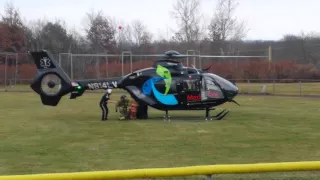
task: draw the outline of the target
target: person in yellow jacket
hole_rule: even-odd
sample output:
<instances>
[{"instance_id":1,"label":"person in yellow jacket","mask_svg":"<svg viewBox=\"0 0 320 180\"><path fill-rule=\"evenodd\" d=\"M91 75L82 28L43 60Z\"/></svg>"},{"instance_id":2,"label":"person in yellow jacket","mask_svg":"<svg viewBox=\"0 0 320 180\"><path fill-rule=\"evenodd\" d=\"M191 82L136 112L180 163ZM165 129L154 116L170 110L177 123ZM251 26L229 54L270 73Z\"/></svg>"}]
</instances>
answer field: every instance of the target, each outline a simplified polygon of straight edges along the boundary
<instances>
[{"instance_id":1,"label":"person in yellow jacket","mask_svg":"<svg viewBox=\"0 0 320 180\"><path fill-rule=\"evenodd\" d=\"M116 106L116 111L117 113L119 108L120 115L119 120L129 119L128 118L128 113L129 101L126 96L127 95L123 95L119 98L121 99L117 102L115 108Z\"/></svg>"}]
</instances>

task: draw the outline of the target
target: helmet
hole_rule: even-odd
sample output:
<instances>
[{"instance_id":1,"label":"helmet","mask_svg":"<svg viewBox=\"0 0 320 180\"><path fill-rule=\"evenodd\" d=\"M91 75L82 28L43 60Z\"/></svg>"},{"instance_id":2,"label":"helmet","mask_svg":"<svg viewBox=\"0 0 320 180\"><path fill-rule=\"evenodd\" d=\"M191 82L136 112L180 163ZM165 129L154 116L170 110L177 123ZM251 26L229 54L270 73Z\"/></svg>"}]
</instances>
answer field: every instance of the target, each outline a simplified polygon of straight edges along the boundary
<instances>
[{"instance_id":1,"label":"helmet","mask_svg":"<svg viewBox=\"0 0 320 180\"><path fill-rule=\"evenodd\" d=\"M112 89L108 89L106 90L108 94L111 94L112 93Z\"/></svg>"},{"instance_id":2,"label":"helmet","mask_svg":"<svg viewBox=\"0 0 320 180\"><path fill-rule=\"evenodd\" d=\"M121 100L124 100L126 97L126 95L122 94L124 95L121 95L120 99L121 97Z\"/></svg>"}]
</instances>

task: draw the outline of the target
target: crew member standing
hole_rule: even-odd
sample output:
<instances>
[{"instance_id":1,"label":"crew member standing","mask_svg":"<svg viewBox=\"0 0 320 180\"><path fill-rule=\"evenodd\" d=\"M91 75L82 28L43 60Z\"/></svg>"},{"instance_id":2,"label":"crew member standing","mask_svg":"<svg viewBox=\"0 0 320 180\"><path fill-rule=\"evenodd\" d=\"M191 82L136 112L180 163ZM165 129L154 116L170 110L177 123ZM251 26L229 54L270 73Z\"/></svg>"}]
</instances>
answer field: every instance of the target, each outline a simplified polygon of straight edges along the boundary
<instances>
[{"instance_id":1,"label":"crew member standing","mask_svg":"<svg viewBox=\"0 0 320 180\"><path fill-rule=\"evenodd\" d=\"M120 99L117 103L115 107L116 107L116 111L117 113L119 107L120 110L120 115L119 120L127 119L128 117L128 111L129 101L126 96L127 95L122 95L120 98Z\"/></svg>"},{"instance_id":2,"label":"crew member standing","mask_svg":"<svg viewBox=\"0 0 320 180\"><path fill-rule=\"evenodd\" d=\"M101 120L103 121L108 120L108 108L107 106L108 102L107 102L110 98L111 92L112 94L112 89L107 89L105 94L102 97L100 101L100 107L102 111L102 118Z\"/></svg>"}]
</instances>

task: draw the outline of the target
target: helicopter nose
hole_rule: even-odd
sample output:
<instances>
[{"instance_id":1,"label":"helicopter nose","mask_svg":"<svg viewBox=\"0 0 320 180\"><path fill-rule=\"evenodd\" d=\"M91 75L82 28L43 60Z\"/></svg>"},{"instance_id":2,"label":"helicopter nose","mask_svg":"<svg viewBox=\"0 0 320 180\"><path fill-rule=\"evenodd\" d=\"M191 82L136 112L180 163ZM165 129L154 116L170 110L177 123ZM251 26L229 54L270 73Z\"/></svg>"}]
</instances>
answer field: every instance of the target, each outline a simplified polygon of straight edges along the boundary
<instances>
[{"instance_id":1,"label":"helicopter nose","mask_svg":"<svg viewBox=\"0 0 320 180\"><path fill-rule=\"evenodd\" d=\"M238 95L239 90L237 86L235 86L234 92L234 96Z\"/></svg>"},{"instance_id":2,"label":"helicopter nose","mask_svg":"<svg viewBox=\"0 0 320 180\"><path fill-rule=\"evenodd\" d=\"M236 96L237 96L239 91L238 87L234 85L233 87L229 89L228 93L228 97L230 101L231 100Z\"/></svg>"}]
</instances>

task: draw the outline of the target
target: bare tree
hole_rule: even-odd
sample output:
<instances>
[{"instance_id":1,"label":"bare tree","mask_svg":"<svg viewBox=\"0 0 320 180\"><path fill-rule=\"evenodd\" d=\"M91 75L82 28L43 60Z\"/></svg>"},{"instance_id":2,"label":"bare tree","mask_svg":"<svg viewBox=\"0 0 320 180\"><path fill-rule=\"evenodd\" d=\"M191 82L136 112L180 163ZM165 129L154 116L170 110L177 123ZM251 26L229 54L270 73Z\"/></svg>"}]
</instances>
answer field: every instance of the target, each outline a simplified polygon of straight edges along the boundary
<instances>
[{"instance_id":1,"label":"bare tree","mask_svg":"<svg viewBox=\"0 0 320 180\"><path fill-rule=\"evenodd\" d=\"M122 48L120 49L126 50L130 50L133 44L132 29L130 25L129 24L121 23L123 25L119 26L122 28L120 29L118 29L119 34L118 38L119 46Z\"/></svg>"},{"instance_id":2,"label":"bare tree","mask_svg":"<svg viewBox=\"0 0 320 180\"><path fill-rule=\"evenodd\" d=\"M150 32L144 31L140 41L140 46L143 46L143 48L147 48L151 45L152 41L152 34Z\"/></svg>"},{"instance_id":3,"label":"bare tree","mask_svg":"<svg viewBox=\"0 0 320 180\"><path fill-rule=\"evenodd\" d=\"M134 40L135 44L137 44L137 46L146 45L151 43L152 36L150 32L148 32L146 26L141 22L143 21L138 20L134 20L131 25L132 29L132 33Z\"/></svg>"},{"instance_id":4,"label":"bare tree","mask_svg":"<svg viewBox=\"0 0 320 180\"><path fill-rule=\"evenodd\" d=\"M7 3L5 6L4 10L5 10L4 14L1 14L2 33L2 37L3 36L7 37L5 39L6 44L5 49L7 51L19 52L19 51L23 50L23 49L25 45L25 41L24 43L25 37L24 33L25 28L24 24L22 22L20 14L18 9L16 9L12 3ZM7 32L2 30L7 29ZM2 38L1 41L5 41Z\"/></svg>"},{"instance_id":5,"label":"bare tree","mask_svg":"<svg viewBox=\"0 0 320 180\"><path fill-rule=\"evenodd\" d=\"M49 50L57 54L60 52L69 52L71 47L72 42L72 38L73 37L68 34L65 22L62 20L57 19L55 22L50 22L46 23L41 32L42 36L45 40L44 44L45 44L44 48Z\"/></svg>"},{"instance_id":6,"label":"bare tree","mask_svg":"<svg viewBox=\"0 0 320 180\"><path fill-rule=\"evenodd\" d=\"M11 3L7 3L5 6L5 14L1 14L2 18L2 22L3 22L8 25L12 27L12 26L20 28L23 28L23 25L19 11L14 6L11 1Z\"/></svg>"},{"instance_id":7,"label":"bare tree","mask_svg":"<svg viewBox=\"0 0 320 180\"><path fill-rule=\"evenodd\" d=\"M140 46L143 34L145 30L145 25L139 20L134 20L131 25L132 29L132 30L134 41L138 46Z\"/></svg>"},{"instance_id":8,"label":"bare tree","mask_svg":"<svg viewBox=\"0 0 320 180\"><path fill-rule=\"evenodd\" d=\"M171 13L176 20L177 20L177 24L179 28L178 32L175 33L174 40L181 42L193 43L199 41L201 37L201 30L200 25L201 19L201 15L199 10L200 6L200 1L198 0L178 0L178 2L177 3L173 5L173 11Z\"/></svg>"},{"instance_id":9,"label":"bare tree","mask_svg":"<svg viewBox=\"0 0 320 180\"><path fill-rule=\"evenodd\" d=\"M87 13L88 21L89 19L89 26L86 30L86 35L91 45L91 48L96 52L102 52L113 51L116 45L115 36L115 32L114 27L112 27L111 21L109 18L105 17L101 11L99 11L96 15L93 11L92 13Z\"/></svg>"},{"instance_id":10,"label":"bare tree","mask_svg":"<svg viewBox=\"0 0 320 180\"><path fill-rule=\"evenodd\" d=\"M28 39L30 46L31 49L34 50L44 49L46 39L45 38L42 32L43 32L43 29L48 22L46 20L42 19L37 19L39 20L30 21L28 25L28 28L30 31L28 38Z\"/></svg>"},{"instance_id":11,"label":"bare tree","mask_svg":"<svg viewBox=\"0 0 320 180\"><path fill-rule=\"evenodd\" d=\"M114 28L115 34L115 38L117 43L118 49L123 50L130 50L133 44L132 29L131 25L126 23L122 20L118 20L115 18L114 17L111 21L112 27Z\"/></svg>"},{"instance_id":12,"label":"bare tree","mask_svg":"<svg viewBox=\"0 0 320 180\"><path fill-rule=\"evenodd\" d=\"M236 9L237 3L235 3L235 0L219 0L217 5L216 10L210 23L208 28L209 32L209 37L212 42L219 42L229 40L240 40L246 36L247 31L245 27L244 21L238 21L238 19L237 18L233 16L233 14Z\"/></svg>"}]
</instances>

